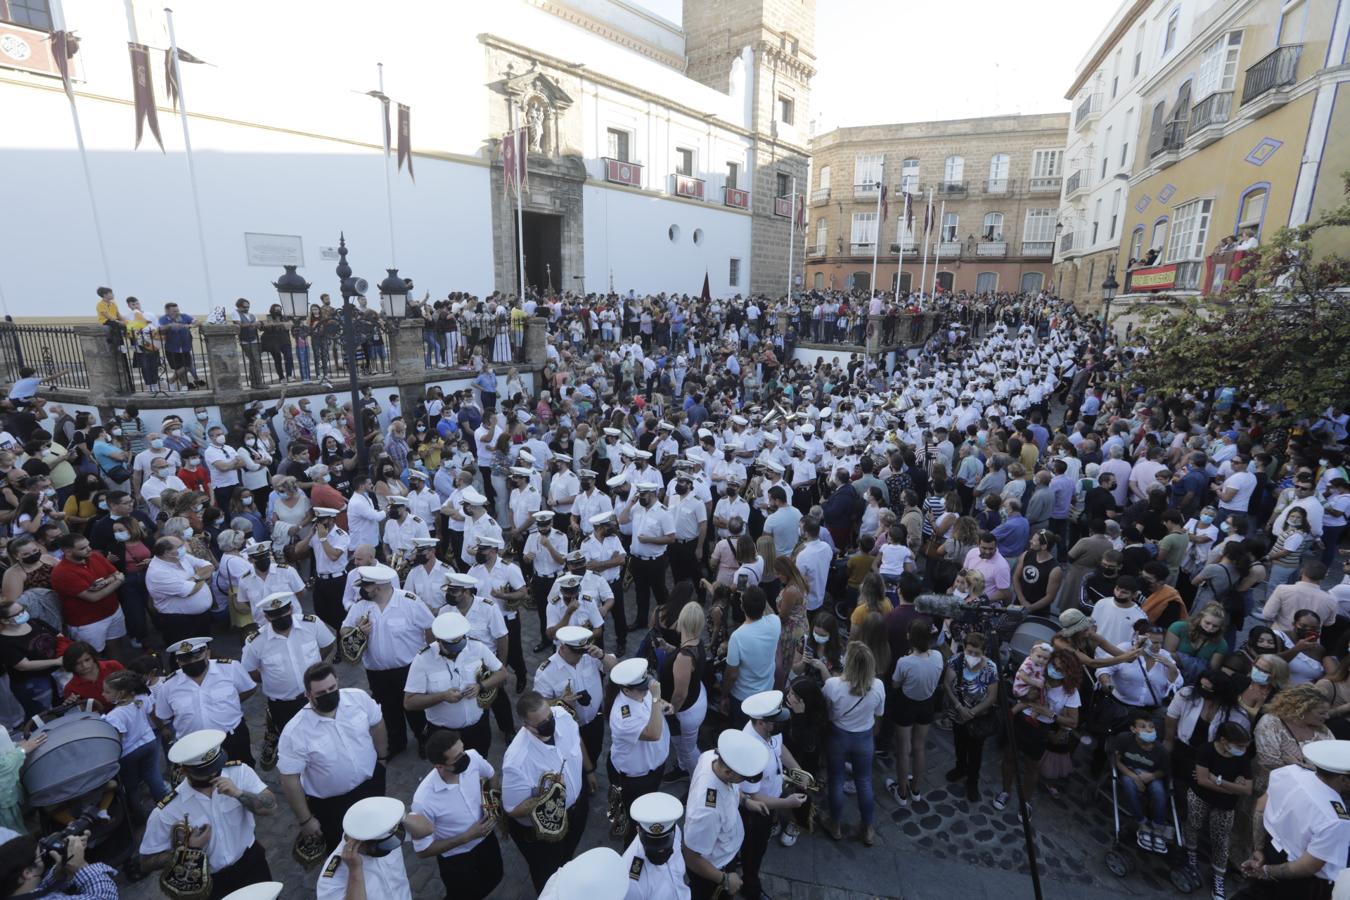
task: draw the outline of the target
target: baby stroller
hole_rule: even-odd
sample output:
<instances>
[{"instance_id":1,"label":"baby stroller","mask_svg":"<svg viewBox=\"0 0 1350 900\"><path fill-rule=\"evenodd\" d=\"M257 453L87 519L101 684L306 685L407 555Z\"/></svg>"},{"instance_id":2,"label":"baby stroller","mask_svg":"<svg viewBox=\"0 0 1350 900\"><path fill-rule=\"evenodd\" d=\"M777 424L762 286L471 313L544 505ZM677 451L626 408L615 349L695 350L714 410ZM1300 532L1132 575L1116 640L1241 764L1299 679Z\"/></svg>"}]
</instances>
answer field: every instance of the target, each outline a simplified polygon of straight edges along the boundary
<instances>
[{"instance_id":1,"label":"baby stroller","mask_svg":"<svg viewBox=\"0 0 1350 900\"><path fill-rule=\"evenodd\" d=\"M28 755L20 776L30 804L39 810L41 834L60 831L85 818L90 835L85 858L119 868L134 850L134 834L125 793L118 779L122 740L116 729L97 714L72 704L55 708L37 719L33 733L46 732L48 741Z\"/></svg>"},{"instance_id":2,"label":"baby stroller","mask_svg":"<svg viewBox=\"0 0 1350 900\"><path fill-rule=\"evenodd\" d=\"M1175 834L1175 847L1168 843L1166 850L1160 853L1137 848L1137 852L1146 860L1156 855L1162 857L1168 866L1170 879L1174 887L1181 893L1188 894L1200 887L1202 883L1198 875L1187 867L1183 832L1178 817L1172 780L1169 775L1166 779L1166 785L1172 828ZM1113 841L1104 858L1106 869L1118 878L1126 878L1131 870L1130 845L1122 840L1122 820L1120 800L1120 774L1115 763L1116 754L1112 752L1109 757L1113 814ZM1157 839L1166 841L1160 834Z\"/></svg>"}]
</instances>

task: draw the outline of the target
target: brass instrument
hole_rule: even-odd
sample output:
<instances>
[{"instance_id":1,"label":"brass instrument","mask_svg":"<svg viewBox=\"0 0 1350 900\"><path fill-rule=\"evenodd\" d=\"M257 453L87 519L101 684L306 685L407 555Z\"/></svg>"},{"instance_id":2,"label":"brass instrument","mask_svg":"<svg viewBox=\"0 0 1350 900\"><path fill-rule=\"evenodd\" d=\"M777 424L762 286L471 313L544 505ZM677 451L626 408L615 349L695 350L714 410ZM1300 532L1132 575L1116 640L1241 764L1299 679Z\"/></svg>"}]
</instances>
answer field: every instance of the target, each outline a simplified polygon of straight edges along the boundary
<instances>
[{"instance_id":1,"label":"brass instrument","mask_svg":"<svg viewBox=\"0 0 1350 900\"><path fill-rule=\"evenodd\" d=\"M820 784L812 774L802 769L794 768L784 770L783 775L785 782L801 789L807 796L807 823L806 830L808 834L814 833L819 817L819 810L823 799Z\"/></svg>"},{"instance_id":2,"label":"brass instrument","mask_svg":"<svg viewBox=\"0 0 1350 900\"><path fill-rule=\"evenodd\" d=\"M340 651L343 659L352 664L360 664L369 640L369 635L362 630L362 626L368 624L370 620L368 614L361 616L357 626L342 629L339 638Z\"/></svg>"},{"instance_id":3,"label":"brass instrument","mask_svg":"<svg viewBox=\"0 0 1350 900\"><path fill-rule=\"evenodd\" d=\"M265 730L259 758L259 768L264 771L269 771L275 768L278 756L279 732L275 725L269 706L264 705L265 717Z\"/></svg>"},{"instance_id":4,"label":"brass instrument","mask_svg":"<svg viewBox=\"0 0 1350 900\"><path fill-rule=\"evenodd\" d=\"M568 821L566 799L566 789L561 773L549 773L542 775L540 786L540 794L537 802L529 814L535 839L546 843L555 843L564 839L568 830Z\"/></svg>"},{"instance_id":5,"label":"brass instrument","mask_svg":"<svg viewBox=\"0 0 1350 900\"><path fill-rule=\"evenodd\" d=\"M483 816L489 816L500 819L503 815L502 798L501 791L493 788L488 780L482 780L480 784L481 790L481 807Z\"/></svg>"},{"instance_id":6,"label":"brass instrument","mask_svg":"<svg viewBox=\"0 0 1350 900\"><path fill-rule=\"evenodd\" d=\"M171 843L173 847L169 862L160 875L159 884L163 893L173 900L204 900L211 895L212 886L207 853L205 849L193 848L188 845L188 839L193 831L186 814L180 822L175 822L171 829Z\"/></svg>"},{"instance_id":7,"label":"brass instrument","mask_svg":"<svg viewBox=\"0 0 1350 900\"><path fill-rule=\"evenodd\" d=\"M393 558L391 567L397 572L400 585L404 584L415 562L411 558L407 557L404 550L399 550Z\"/></svg>"},{"instance_id":8,"label":"brass instrument","mask_svg":"<svg viewBox=\"0 0 1350 900\"><path fill-rule=\"evenodd\" d=\"M624 807L621 787L617 784L611 783L608 790L606 816L611 824L610 831L610 837L622 839L626 836L629 825L629 818Z\"/></svg>"},{"instance_id":9,"label":"brass instrument","mask_svg":"<svg viewBox=\"0 0 1350 900\"><path fill-rule=\"evenodd\" d=\"M476 697L477 706L482 709L488 709L494 701L498 692L498 688L494 687L490 689L484 688L484 683L493 674L481 662L475 678L479 686L479 691Z\"/></svg>"},{"instance_id":10,"label":"brass instrument","mask_svg":"<svg viewBox=\"0 0 1350 900\"><path fill-rule=\"evenodd\" d=\"M561 709L569 713L579 726L581 723L578 711L561 698L552 699L550 706Z\"/></svg>"},{"instance_id":11,"label":"brass instrument","mask_svg":"<svg viewBox=\"0 0 1350 900\"><path fill-rule=\"evenodd\" d=\"M328 853L321 830L310 836L299 830L292 848L292 857L305 869L310 869L324 860Z\"/></svg>"}]
</instances>

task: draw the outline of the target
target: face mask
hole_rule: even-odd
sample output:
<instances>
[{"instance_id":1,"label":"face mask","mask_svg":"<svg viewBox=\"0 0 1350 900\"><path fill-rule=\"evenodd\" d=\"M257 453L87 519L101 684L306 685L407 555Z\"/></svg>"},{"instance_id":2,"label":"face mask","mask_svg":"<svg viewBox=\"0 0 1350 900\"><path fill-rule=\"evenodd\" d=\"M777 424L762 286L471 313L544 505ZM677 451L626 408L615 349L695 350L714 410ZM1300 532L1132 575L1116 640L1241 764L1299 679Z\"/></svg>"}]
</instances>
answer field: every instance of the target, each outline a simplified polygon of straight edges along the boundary
<instances>
[{"instance_id":1,"label":"face mask","mask_svg":"<svg viewBox=\"0 0 1350 900\"><path fill-rule=\"evenodd\" d=\"M16 625L21 625L27 623L30 619L30 615L28 611L24 610L11 618L11 622Z\"/></svg>"},{"instance_id":2,"label":"face mask","mask_svg":"<svg viewBox=\"0 0 1350 900\"><path fill-rule=\"evenodd\" d=\"M113 428L110 432L113 437L121 436L123 432L121 428Z\"/></svg>"},{"instance_id":3,"label":"face mask","mask_svg":"<svg viewBox=\"0 0 1350 900\"><path fill-rule=\"evenodd\" d=\"M198 659L182 664L181 669L188 676L194 678L199 677L207 671L209 661L205 659Z\"/></svg>"},{"instance_id":4,"label":"face mask","mask_svg":"<svg viewBox=\"0 0 1350 900\"><path fill-rule=\"evenodd\" d=\"M162 449L164 446L164 441L161 439L152 439L149 443L153 449Z\"/></svg>"},{"instance_id":5,"label":"face mask","mask_svg":"<svg viewBox=\"0 0 1350 900\"><path fill-rule=\"evenodd\" d=\"M332 713L338 708L341 696L340 690L335 690L312 698L311 703L318 712L325 713Z\"/></svg>"},{"instance_id":6,"label":"face mask","mask_svg":"<svg viewBox=\"0 0 1350 900\"><path fill-rule=\"evenodd\" d=\"M114 539L119 542L124 542L130 539L130 533L126 531L120 531L114 530L113 535Z\"/></svg>"},{"instance_id":7,"label":"face mask","mask_svg":"<svg viewBox=\"0 0 1350 900\"><path fill-rule=\"evenodd\" d=\"M1063 680L1063 674L1059 669L1052 665L1048 665L1046 672L1047 677L1054 680Z\"/></svg>"},{"instance_id":8,"label":"face mask","mask_svg":"<svg viewBox=\"0 0 1350 900\"><path fill-rule=\"evenodd\" d=\"M104 511L108 511L108 505L106 501L100 501L97 505L100 510Z\"/></svg>"},{"instance_id":9,"label":"face mask","mask_svg":"<svg viewBox=\"0 0 1350 900\"><path fill-rule=\"evenodd\" d=\"M1257 684L1265 684L1269 682L1270 677L1269 673L1259 669L1252 669L1250 676L1252 683Z\"/></svg>"},{"instance_id":10,"label":"face mask","mask_svg":"<svg viewBox=\"0 0 1350 900\"><path fill-rule=\"evenodd\" d=\"M241 498L241 505L248 506L253 506L254 500L251 496Z\"/></svg>"},{"instance_id":11,"label":"face mask","mask_svg":"<svg viewBox=\"0 0 1350 900\"><path fill-rule=\"evenodd\" d=\"M1157 734L1156 731L1151 731L1147 732L1143 732L1137 733L1138 739L1146 744L1150 744L1155 742L1157 738Z\"/></svg>"},{"instance_id":12,"label":"face mask","mask_svg":"<svg viewBox=\"0 0 1350 900\"><path fill-rule=\"evenodd\" d=\"M541 739L548 740L552 738L555 732L556 726L556 719L551 716L532 728Z\"/></svg>"},{"instance_id":13,"label":"face mask","mask_svg":"<svg viewBox=\"0 0 1350 900\"><path fill-rule=\"evenodd\" d=\"M195 414L198 421L206 421L208 418L208 414L205 412L199 412Z\"/></svg>"},{"instance_id":14,"label":"face mask","mask_svg":"<svg viewBox=\"0 0 1350 900\"><path fill-rule=\"evenodd\" d=\"M485 564L488 560L488 551L480 550L475 552L475 561L479 564Z\"/></svg>"},{"instance_id":15,"label":"face mask","mask_svg":"<svg viewBox=\"0 0 1350 900\"><path fill-rule=\"evenodd\" d=\"M187 550L186 546L179 546L176 550L177 557L181 560L187 556Z\"/></svg>"},{"instance_id":16,"label":"face mask","mask_svg":"<svg viewBox=\"0 0 1350 900\"><path fill-rule=\"evenodd\" d=\"M194 530L190 526L183 531L181 536L183 540L190 540L195 534ZM180 550L184 550L186 548L180 548Z\"/></svg>"},{"instance_id":17,"label":"face mask","mask_svg":"<svg viewBox=\"0 0 1350 900\"><path fill-rule=\"evenodd\" d=\"M197 467L200 461L198 458L190 458L185 460L185 467L189 469L193 469Z\"/></svg>"},{"instance_id":18,"label":"face mask","mask_svg":"<svg viewBox=\"0 0 1350 900\"><path fill-rule=\"evenodd\" d=\"M173 429L167 432L169 437L178 438L181 434L181 429Z\"/></svg>"},{"instance_id":19,"label":"face mask","mask_svg":"<svg viewBox=\"0 0 1350 900\"><path fill-rule=\"evenodd\" d=\"M225 436L222 434L217 434L212 437L212 442L219 446L224 445L225 441Z\"/></svg>"},{"instance_id":20,"label":"face mask","mask_svg":"<svg viewBox=\"0 0 1350 900\"><path fill-rule=\"evenodd\" d=\"M1211 515L1201 515L1200 518L1201 523L1207 525L1212 523L1214 517Z\"/></svg>"},{"instance_id":21,"label":"face mask","mask_svg":"<svg viewBox=\"0 0 1350 900\"><path fill-rule=\"evenodd\" d=\"M453 659L457 658L467 645L467 638L454 641L439 641L442 654L447 657Z\"/></svg>"},{"instance_id":22,"label":"face mask","mask_svg":"<svg viewBox=\"0 0 1350 900\"><path fill-rule=\"evenodd\" d=\"M662 836L650 836L639 828L638 833L643 849L644 856L652 865L659 866L666 864L673 854L674 832L673 830Z\"/></svg>"},{"instance_id":23,"label":"face mask","mask_svg":"<svg viewBox=\"0 0 1350 900\"><path fill-rule=\"evenodd\" d=\"M1227 755L1231 757L1240 757L1245 756L1249 748L1246 746L1234 746L1230 745L1227 751Z\"/></svg>"},{"instance_id":24,"label":"face mask","mask_svg":"<svg viewBox=\"0 0 1350 900\"><path fill-rule=\"evenodd\" d=\"M983 662L983 658L979 656L973 656L969 654L964 654L964 659L966 670L974 670L978 671L982 666Z\"/></svg>"},{"instance_id":25,"label":"face mask","mask_svg":"<svg viewBox=\"0 0 1350 900\"><path fill-rule=\"evenodd\" d=\"M1230 529L1230 524L1226 521L1221 523L1219 527L1221 532L1228 533Z\"/></svg>"},{"instance_id":26,"label":"face mask","mask_svg":"<svg viewBox=\"0 0 1350 900\"><path fill-rule=\"evenodd\" d=\"M272 561L270 557L264 555L254 560L254 564L257 569L264 572L269 570Z\"/></svg>"},{"instance_id":27,"label":"face mask","mask_svg":"<svg viewBox=\"0 0 1350 900\"><path fill-rule=\"evenodd\" d=\"M463 774L468 768L471 762L471 758L465 752L451 764L448 767L453 774L458 775Z\"/></svg>"}]
</instances>

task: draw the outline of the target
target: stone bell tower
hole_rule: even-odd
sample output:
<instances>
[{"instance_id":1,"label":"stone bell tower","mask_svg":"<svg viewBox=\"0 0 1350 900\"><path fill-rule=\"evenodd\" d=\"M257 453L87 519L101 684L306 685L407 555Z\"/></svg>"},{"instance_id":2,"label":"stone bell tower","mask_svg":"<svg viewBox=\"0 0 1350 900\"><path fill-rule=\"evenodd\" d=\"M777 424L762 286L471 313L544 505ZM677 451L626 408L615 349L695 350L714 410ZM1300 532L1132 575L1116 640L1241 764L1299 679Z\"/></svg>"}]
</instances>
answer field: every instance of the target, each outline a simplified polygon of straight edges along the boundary
<instances>
[{"instance_id":1,"label":"stone bell tower","mask_svg":"<svg viewBox=\"0 0 1350 900\"><path fill-rule=\"evenodd\" d=\"M750 95L749 127L753 133L752 171L749 183L753 216L750 292L778 296L788 290L788 247L795 210L789 197L795 175L798 196L808 197L810 80L815 73L814 38L816 0L684 0L682 25L685 33L686 75L721 92L729 92L734 78L743 78ZM801 289L804 268L805 226L796 229L792 264L794 289Z\"/></svg>"}]
</instances>

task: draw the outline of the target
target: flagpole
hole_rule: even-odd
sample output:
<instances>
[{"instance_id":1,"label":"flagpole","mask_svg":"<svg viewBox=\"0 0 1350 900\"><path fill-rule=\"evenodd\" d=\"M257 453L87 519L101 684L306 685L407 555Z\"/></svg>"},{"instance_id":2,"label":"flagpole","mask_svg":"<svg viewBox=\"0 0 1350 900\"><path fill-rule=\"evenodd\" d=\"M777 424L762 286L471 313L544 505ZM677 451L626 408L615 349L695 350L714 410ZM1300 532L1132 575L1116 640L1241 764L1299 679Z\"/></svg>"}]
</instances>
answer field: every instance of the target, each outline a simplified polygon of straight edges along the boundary
<instances>
[{"instance_id":1,"label":"flagpole","mask_svg":"<svg viewBox=\"0 0 1350 900\"><path fill-rule=\"evenodd\" d=\"M870 280L869 299L876 293L876 273L881 231L881 206L882 192L884 185L884 162L881 173L881 179L877 181L876 226L874 233L874 250Z\"/></svg>"},{"instance_id":2,"label":"flagpole","mask_svg":"<svg viewBox=\"0 0 1350 900\"><path fill-rule=\"evenodd\" d=\"M378 89L381 96L381 109L383 116L382 125L384 136L384 172L386 187L386 194L391 266L397 267L394 216L392 197L392 179L390 171L390 144L389 101L384 91L383 65L380 61L377 65L378 75Z\"/></svg>"},{"instance_id":3,"label":"flagpole","mask_svg":"<svg viewBox=\"0 0 1350 900\"><path fill-rule=\"evenodd\" d=\"M937 220L939 224L939 239L935 244L934 276L933 289L932 293L935 298L939 272L941 253L941 246L943 239L942 229L945 218L945 198L942 202L939 216Z\"/></svg>"},{"instance_id":4,"label":"flagpole","mask_svg":"<svg viewBox=\"0 0 1350 900\"><path fill-rule=\"evenodd\" d=\"M926 284L926 271L928 263L929 242L931 234L932 218L932 192L930 188L924 215L923 260L919 290L921 302L923 297Z\"/></svg>"},{"instance_id":5,"label":"flagpole","mask_svg":"<svg viewBox=\"0 0 1350 900\"><path fill-rule=\"evenodd\" d=\"M791 303L793 283L793 273L795 234L795 225L797 217L797 182L795 174L792 178L791 205L790 232L789 249L787 299Z\"/></svg>"},{"instance_id":6,"label":"flagpole","mask_svg":"<svg viewBox=\"0 0 1350 900\"><path fill-rule=\"evenodd\" d=\"M904 238L910 211L910 203L909 194L906 190L904 194L904 207L899 218L898 231L898 243L896 286L894 298L898 305L903 271Z\"/></svg>"},{"instance_id":7,"label":"flagpole","mask_svg":"<svg viewBox=\"0 0 1350 900\"><path fill-rule=\"evenodd\" d=\"M186 159L194 208L206 297L209 309L214 309L214 302L200 198L189 131L187 106L184 81L181 77L173 18L173 11L169 8L165 8L166 19L173 67L178 90L178 109L182 127Z\"/></svg>"},{"instance_id":8,"label":"flagpole","mask_svg":"<svg viewBox=\"0 0 1350 900\"><path fill-rule=\"evenodd\" d=\"M526 289L525 260L523 246L523 208L522 201L521 156L522 150L516 125L518 108L512 103L512 127L510 138L514 144L513 164L515 168L512 179L515 190L517 219L518 293L521 303L524 303ZM523 152L528 152L526 147Z\"/></svg>"}]
</instances>

